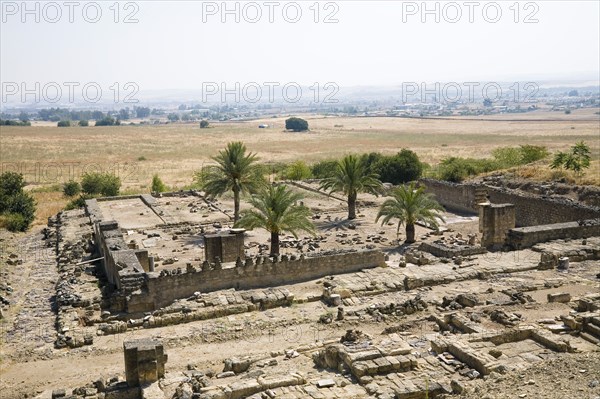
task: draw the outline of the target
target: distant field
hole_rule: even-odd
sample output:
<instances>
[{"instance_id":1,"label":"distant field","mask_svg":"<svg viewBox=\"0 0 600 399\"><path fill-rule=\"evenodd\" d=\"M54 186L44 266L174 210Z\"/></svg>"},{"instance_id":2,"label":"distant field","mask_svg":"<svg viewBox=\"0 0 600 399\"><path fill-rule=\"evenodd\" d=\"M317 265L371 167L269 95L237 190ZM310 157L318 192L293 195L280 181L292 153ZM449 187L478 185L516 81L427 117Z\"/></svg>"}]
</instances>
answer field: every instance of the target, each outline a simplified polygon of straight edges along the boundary
<instances>
[{"instance_id":1,"label":"distant field","mask_svg":"<svg viewBox=\"0 0 600 399\"><path fill-rule=\"evenodd\" d=\"M409 148L417 152L423 161L433 164L448 156L486 157L496 147L524 144L546 145L551 151L564 150L577 141L584 140L592 147L595 160L600 156L600 120L596 110L575 110L572 114L545 112L496 116L489 120L463 118L456 120L307 116L311 129L311 133L289 133L284 131L284 118L258 120L250 122L212 123L209 129L200 129L197 123L150 126L82 127L58 128L53 126L1 127L0 154L3 170L21 170L27 181L35 186L47 186L65 181L72 177L78 178L84 171L99 170L114 171L121 176L125 191L147 191L153 174L158 173L168 185L179 188L192 183L193 170L197 170L230 141L241 140L265 162L288 161L302 159L308 162L337 157L350 152L359 153L375 151L392 154L402 148ZM270 129L258 129L260 123L270 124ZM520 118L526 121L513 121Z\"/></svg>"}]
</instances>

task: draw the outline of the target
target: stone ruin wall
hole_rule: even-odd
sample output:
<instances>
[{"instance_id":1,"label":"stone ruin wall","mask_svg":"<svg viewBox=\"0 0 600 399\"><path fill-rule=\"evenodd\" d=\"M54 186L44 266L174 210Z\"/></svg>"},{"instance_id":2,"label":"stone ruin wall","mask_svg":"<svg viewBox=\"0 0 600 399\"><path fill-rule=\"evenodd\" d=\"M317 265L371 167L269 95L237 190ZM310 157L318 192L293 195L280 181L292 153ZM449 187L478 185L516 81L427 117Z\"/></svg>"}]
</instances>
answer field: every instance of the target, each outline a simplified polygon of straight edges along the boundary
<instances>
[{"instance_id":1,"label":"stone ruin wall","mask_svg":"<svg viewBox=\"0 0 600 399\"><path fill-rule=\"evenodd\" d=\"M249 289L273 286L277 286L313 280L329 275L356 272L366 268L370 268L385 265L384 254L379 251L364 251L329 255L325 256L299 258L293 259L284 255L278 258L277 262L273 262L273 258L263 257L252 259L248 258L244 264L234 267L220 269L202 270L199 266L191 270L177 274L161 275L157 273L148 273L147 290L140 296L139 301L147 299L147 303L157 309L172 303L174 299L192 296L196 291L205 292L234 288L239 289Z\"/></svg>"},{"instance_id":2,"label":"stone ruin wall","mask_svg":"<svg viewBox=\"0 0 600 399\"><path fill-rule=\"evenodd\" d=\"M281 256L276 259L267 257L249 258L234 267L230 264L217 267L213 264L188 266L183 270L168 273L148 272L147 251L129 249L123 238L117 222L102 220L102 214L95 200L88 200L86 204L87 214L93 224L95 241L100 255L104 257L103 266L108 279L118 289L112 297L111 310L133 313L152 311L171 304L174 300L188 297L199 291L203 293L232 288L239 289L248 289L282 285L317 279L329 275L355 272L363 269L385 265L385 255L379 251L348 252L312 257Z\"/></svg>"},{"instance_id":3,"label":"stone ruin wall","mask_svg":"<svg viewBox=\"0 0 600 399\"><path fill-rule=\"evenodd\" d=\"M512 229L508 231L507 243L513 249L522 249L531 247L538 243L567 238L576 239L586 238L594 236L600 236L600 219L593 219L587 220L582 223L576 221L572 222L544 225L524 227Z\"/></svg>"},{"instance_id":4,"label":"stone ruin wall","mask_svg":"<svg viewBox=\"0 0 600 399\"><path fill-rule=\"evenodd\" d=\"M422 179L421 182L427 187L427 191L434 194L439 203L451 211L475 215L478 211L477 203L485 198L480 198L482 193L487 193L491 202L497 204L511 203L515 205L516 227L524 227L569 222L580 220L600 218L600 208L583 205L566 200L539 196L522 193L508 189L504 189L473 183L459 184L429 179Z\"/></svg>"}]
</instances>

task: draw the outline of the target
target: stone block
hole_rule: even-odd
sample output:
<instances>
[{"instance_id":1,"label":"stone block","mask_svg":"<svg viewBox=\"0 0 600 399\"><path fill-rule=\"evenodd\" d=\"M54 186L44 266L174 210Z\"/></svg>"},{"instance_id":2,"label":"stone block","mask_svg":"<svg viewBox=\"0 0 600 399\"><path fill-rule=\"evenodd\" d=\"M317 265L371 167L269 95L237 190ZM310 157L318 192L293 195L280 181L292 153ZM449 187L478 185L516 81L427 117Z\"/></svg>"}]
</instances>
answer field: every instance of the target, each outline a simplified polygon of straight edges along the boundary
<instances>
[{"instance_id":1,"label":"stone block","mask_svg":"<svg viewBox=\"0 0 600 399\"><path fill-rule=\"evenodd\" d=\"M571 295L568 293L549 293L547 296L548 302L553 303L551 302L567 303L571 301Z\"/></svg>"}]
</instances>

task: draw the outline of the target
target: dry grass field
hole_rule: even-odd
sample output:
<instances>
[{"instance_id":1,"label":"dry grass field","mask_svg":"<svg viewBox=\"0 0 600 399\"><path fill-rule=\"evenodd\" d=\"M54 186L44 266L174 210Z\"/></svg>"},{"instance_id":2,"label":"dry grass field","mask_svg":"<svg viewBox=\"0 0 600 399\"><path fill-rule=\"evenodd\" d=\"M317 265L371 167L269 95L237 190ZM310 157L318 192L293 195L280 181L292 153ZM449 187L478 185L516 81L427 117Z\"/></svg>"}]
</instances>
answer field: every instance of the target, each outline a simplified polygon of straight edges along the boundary
<instances>
[{"instance_id":1,"label":"dry grass field","mask_svg":"<svg viewBox=\"0 0 600 399\"><path fill-rule=\"evenodd\" d=\"M35 194L40 205L38 219L43 222L46 217L60 209L66 201L51 188L72 178L78 179L85 171L109 171L120 175L124 192L148 192L153 173L158 173L171 188L182 188L192 183L193 171L197 170L230 141L241 140L265 162L287 162L299 159L309 162L338 157L347 153L361 153L375 151L391 154L402 148L411 148L424 161L434 165L445 157L458 156L479 158L489 156L495 148L522 144L545 145L552 152L566 149L577 141L584 140L591 146L595 162L581 182L600 184L600 120L596 109L582 109L567 115L561 112L538 111L533 113L501 115L485 118L429 119L304 116L309 122L311 133L290 133L284 131L285 117L244 122L212 123L209 129L200 129L197 123L149 126L87 127L58 128L54 126L0 127L0 157L3 170L16 170L22 172L33 190L42 190ZM543 162L538 168L521 171L531 178L547 178L551 175ZM257 128L260 123L270 124L268 129Z\"/></svg>"}]
</instances>

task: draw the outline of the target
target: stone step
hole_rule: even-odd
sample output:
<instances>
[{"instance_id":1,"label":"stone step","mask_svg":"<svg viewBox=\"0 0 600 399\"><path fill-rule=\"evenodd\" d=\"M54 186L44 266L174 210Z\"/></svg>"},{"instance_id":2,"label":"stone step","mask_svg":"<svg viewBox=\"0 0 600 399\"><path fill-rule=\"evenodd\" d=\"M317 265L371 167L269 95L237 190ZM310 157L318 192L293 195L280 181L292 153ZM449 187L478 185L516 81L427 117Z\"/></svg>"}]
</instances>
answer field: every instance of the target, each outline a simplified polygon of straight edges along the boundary
<instances>
[{"instance_id":1,"label":"stone step","mask_svg":"<svg viewBox=\"0 0 600 399\"><path fill-rule=\"evenodd\" d=\"M600 340L589 334L584 332L582 332L581 334L580 332L580 337L583 339L596 345L600 345Z\"/></svg>"},{"instance_id":2,"label":"stone step","mask_svg":"<svg viewBox=\"0 0 600 399\"><path fill-rule=\"evenodd\" d=\"M596 325L589 323L587 323L584 327L584 332L588 333L596 337L600 338L600 327L599 327Z\"/></svg>"}]
</instances>

